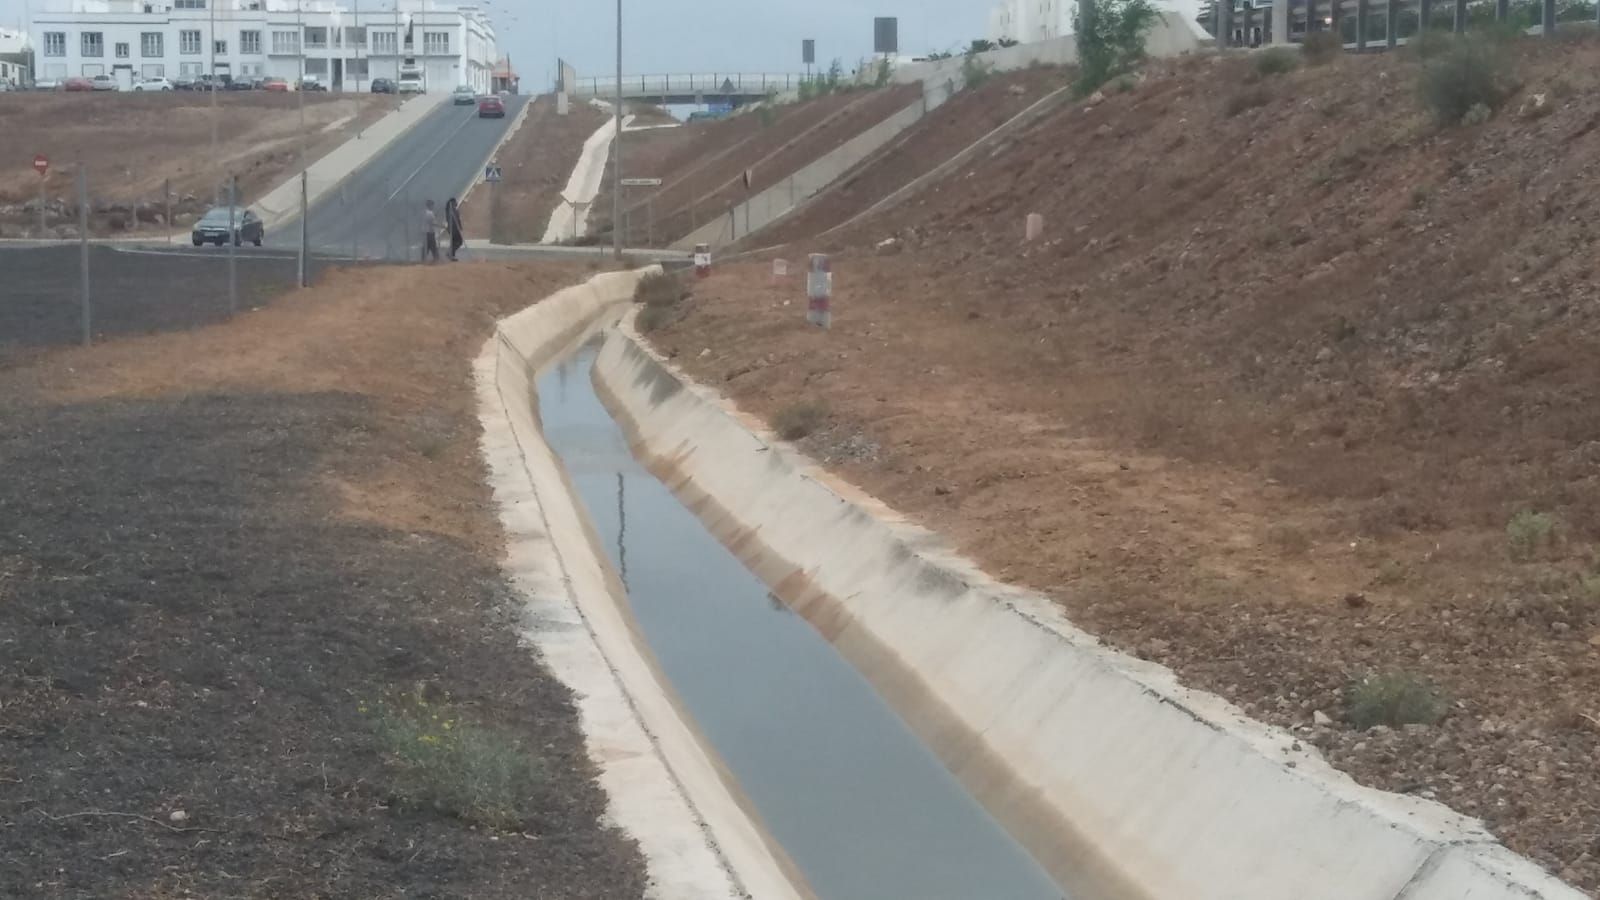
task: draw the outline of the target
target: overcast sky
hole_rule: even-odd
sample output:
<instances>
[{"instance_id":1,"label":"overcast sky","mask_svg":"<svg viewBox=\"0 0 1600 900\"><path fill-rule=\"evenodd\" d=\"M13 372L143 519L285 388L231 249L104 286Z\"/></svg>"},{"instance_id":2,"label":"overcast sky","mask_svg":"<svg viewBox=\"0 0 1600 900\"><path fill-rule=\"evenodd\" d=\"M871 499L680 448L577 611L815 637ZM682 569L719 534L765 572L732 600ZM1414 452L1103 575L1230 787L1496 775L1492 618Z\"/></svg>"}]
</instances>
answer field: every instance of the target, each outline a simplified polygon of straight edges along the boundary
<instances>
[{"instance_id":1,"label":"overcast sky","mask_svg":"<svg viewBox=\"0 0 1600 900\"><path fill-rule=\"evenodd\" d=\"M914 54L964 47L971 39L985 37L992 0L624 0L624 70L631 74L698 72L785 72L802 70L800 48L802 38L815 38L820 65L838 56L848 69L871 52L874 16L898 16L901 53ZM526 85L542 87L552 82L557 55L574 63L580 74L607 74L614 66L615 0L487 0L505 51L509 51ZM0 0L0 22L12 27L22 18L25 0ZM393 0L367 0L362 4L385 5Z\"/></svg>"}]
</instances>

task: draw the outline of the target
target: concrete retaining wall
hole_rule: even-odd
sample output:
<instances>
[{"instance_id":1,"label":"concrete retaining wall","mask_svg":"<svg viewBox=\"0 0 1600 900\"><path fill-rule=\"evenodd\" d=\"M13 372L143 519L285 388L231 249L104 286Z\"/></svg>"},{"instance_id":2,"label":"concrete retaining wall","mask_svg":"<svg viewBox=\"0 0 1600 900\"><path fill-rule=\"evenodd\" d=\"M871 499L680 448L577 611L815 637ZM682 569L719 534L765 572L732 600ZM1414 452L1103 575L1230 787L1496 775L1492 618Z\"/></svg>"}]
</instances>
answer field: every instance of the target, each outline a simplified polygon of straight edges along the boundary
<instances>
[{"instance_id":1,"label":"concrete retaining wall","mask_svg":"<svg viewBox=\"0 0 1600 900\"><path fill-rule=\"evenodd\" d=\"M689 382L625 331L609 334L594 371L597 385L644 459L731 549L857 666L993 815L1068 889L1081 898L1181 898L1185 900L1579 900L1582 895L1501 847L1476 823L1432 802L1361 788L1284 733L1251 720L1219 698L1183 688L1169 670L1113 652L1070 624L1046 598L997 583L879 502L825 474L708 391Z\"/></svg>"},{"instance_id":2,"label":"concrete retaining wall","mask_svg":"<svg viewBox=\"0 0 1600 900\"><path fill-rule=\"evenodd\" d=\"M507 540L506 572L523 600L522 634L551 669L574 692L588 749L609 799L608 817L637 841L651 872L650 897L666 900L730 900L747 897L799 900L806 895L791 869L721 775L718 763L676 707L671 691L633 631L623 592L598 548L557 458L543 439L537 415L536 377L627 304L637 279L650 270L600 275L586 285L568 288L501 322L476 363L484 452Z\"/></svg>"}]
</instances>

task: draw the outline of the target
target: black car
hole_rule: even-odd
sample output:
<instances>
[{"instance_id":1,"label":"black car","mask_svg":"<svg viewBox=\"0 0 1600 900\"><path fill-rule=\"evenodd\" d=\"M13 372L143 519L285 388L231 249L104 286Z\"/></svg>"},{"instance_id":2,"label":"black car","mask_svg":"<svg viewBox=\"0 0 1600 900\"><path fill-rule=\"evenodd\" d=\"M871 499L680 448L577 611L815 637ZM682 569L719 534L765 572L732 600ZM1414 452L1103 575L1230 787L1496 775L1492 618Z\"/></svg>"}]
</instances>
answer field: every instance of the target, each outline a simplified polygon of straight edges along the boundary
<instances>
[{"instance_id":1,"label":"black car","mask_svg":"<svg viewBox=\"0 0 1600 900\"><path fill-rule=\"evenodd\" d=\"M397 92L397 86L393 80L386 78L376 78L371 83L371 92L377 94L393 94Z\"/></svg>"},{"instance_id":2,"label":"black car","mask_svg":"<svg viewBox=\"0 0 1600 900\"><path fill-rule=\"evenodd\" d=\"M229 238L230 209L226 207L213 207L192 228L192 244L197 247L210 242L221 247ZM232 212L233 229L232 235L235 246L247 242L260 247L264 237L264 224L252 211L235 207Z\"/></svg>"},{"instance_id":3,"label":"black car","mask_svg":"<svg viewBox=\"0 0 1600 900\"><path fill-rule=\"evenodd\" d=\"M226 90L231 91L247 91L257 89L254 80L248 77L239 77L233 79L227 83Z\"/></svg>"}]
</instances>

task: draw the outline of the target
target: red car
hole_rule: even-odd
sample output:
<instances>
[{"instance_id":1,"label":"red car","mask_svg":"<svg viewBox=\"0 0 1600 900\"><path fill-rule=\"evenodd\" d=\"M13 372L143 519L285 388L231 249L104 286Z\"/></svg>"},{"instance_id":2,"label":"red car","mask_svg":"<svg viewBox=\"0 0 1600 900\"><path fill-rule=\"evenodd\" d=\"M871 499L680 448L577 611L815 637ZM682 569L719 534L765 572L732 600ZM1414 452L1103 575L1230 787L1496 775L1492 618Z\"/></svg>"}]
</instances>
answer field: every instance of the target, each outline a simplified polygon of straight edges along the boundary
<instances>
[{"instance_id":1,"label":"red car","mask_svg":"<svg viewBox=\"0 0 1600 900\"><path fill-rule=\"evenodd\" d=\"M94 84L91 78L74 76L66 78L62 84L62 90L72 92L91 92L95 90Z\"/></svg>"},{"instance_id":2,"label":"red car","mask_svg":"<svg viewBox=\"0 0 1600 900\"><path fill-rule=\"evenodd\" d=\"M261 89L270 92L288 92L290 89L290 84L286 79L274 77L270 77L263 80L261 84Z\"/></svg>"},{"instance_id":3,"label":"red car","mask_svg":"<svg viewBox=\"0 0 1600 900\"><path fill-rule=\"evenodd\" d=\"M503 118L506 114L505 105L500 97L493 95L487 95L479 98L477 105L479 118Z\"/></svg>"}]
</instances>

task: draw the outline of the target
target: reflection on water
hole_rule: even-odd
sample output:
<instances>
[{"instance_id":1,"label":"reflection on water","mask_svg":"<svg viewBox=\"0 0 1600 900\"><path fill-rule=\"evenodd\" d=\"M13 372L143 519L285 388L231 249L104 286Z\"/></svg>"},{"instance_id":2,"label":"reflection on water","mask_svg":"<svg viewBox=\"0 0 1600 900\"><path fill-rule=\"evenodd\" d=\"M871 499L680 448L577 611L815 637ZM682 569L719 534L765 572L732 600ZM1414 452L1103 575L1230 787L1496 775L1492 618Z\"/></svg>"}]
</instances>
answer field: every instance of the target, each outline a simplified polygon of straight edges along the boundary
<instances>
[{"instance_id":1,"label":"reflection on water","mask_svg":"<svg viewBox=\"0 0 1600 900\"><path fill-rule=\"evenodd\" d=\"M596 350L591 343L540 381L540 410L547 439L560 457L628 592L635 618L676 692L772 832L823 900L1037 900L1061 897L1059 889L962 788L853 668L728 552L668 490L632 458L625 439L595 396L589 376Z\"/></svg>"}]
</instances>

